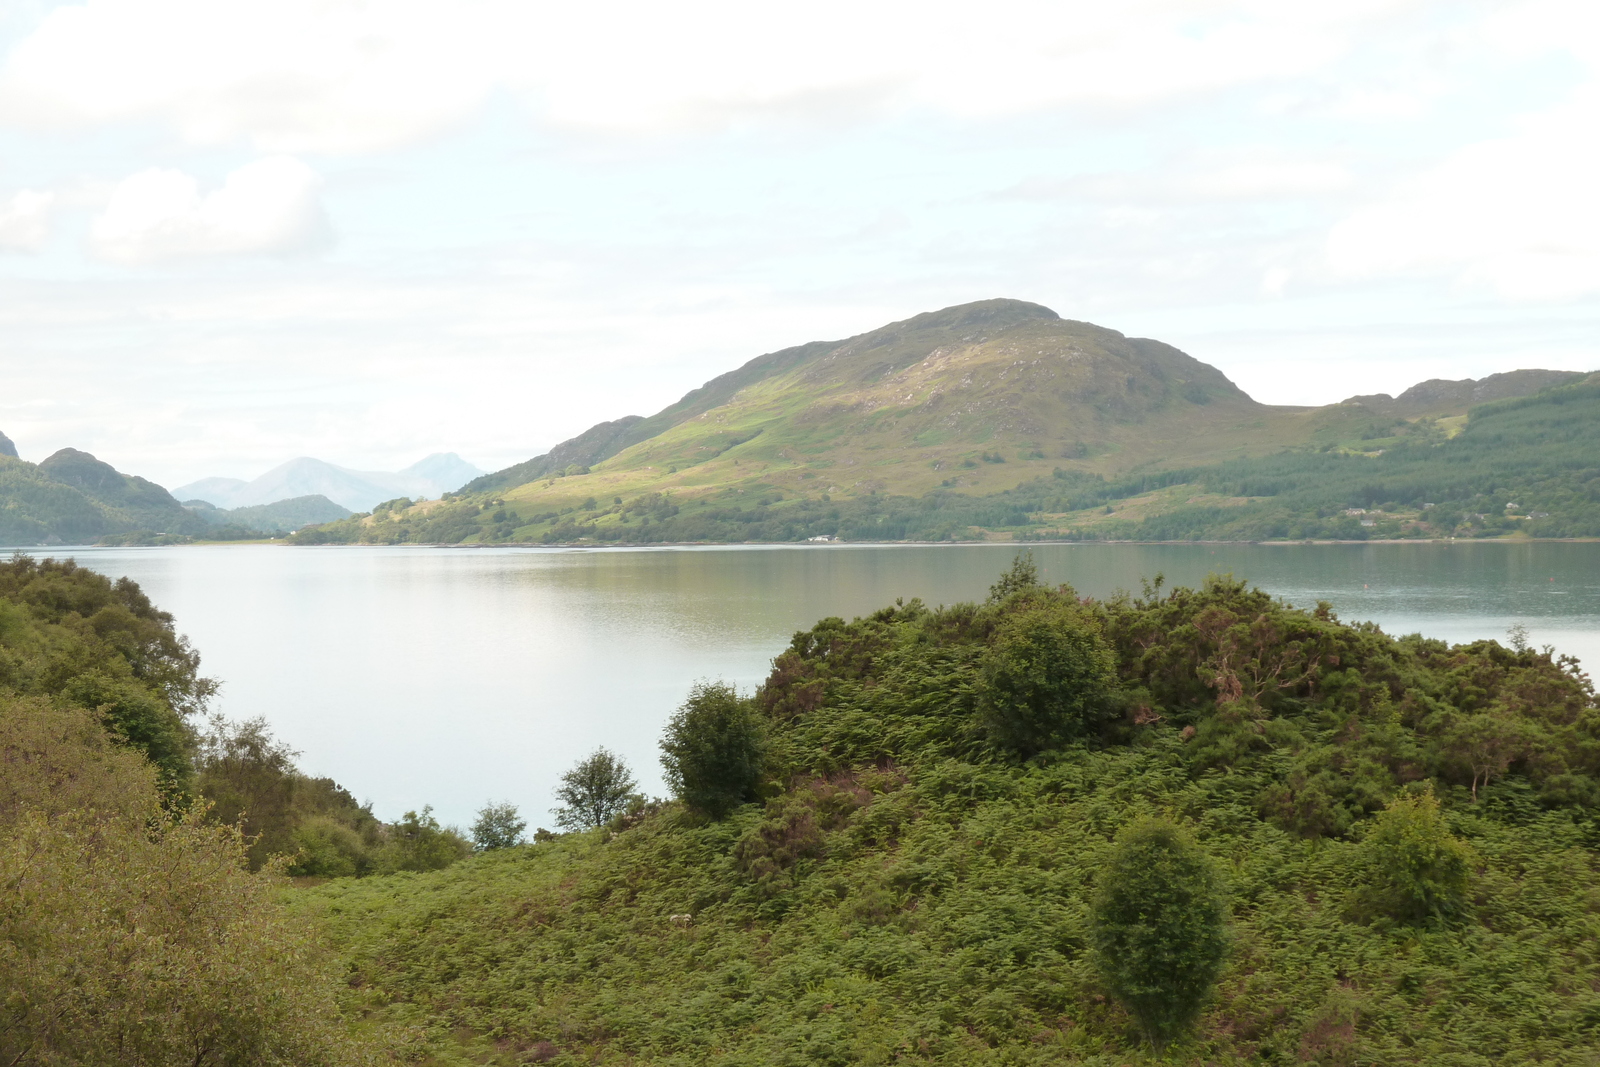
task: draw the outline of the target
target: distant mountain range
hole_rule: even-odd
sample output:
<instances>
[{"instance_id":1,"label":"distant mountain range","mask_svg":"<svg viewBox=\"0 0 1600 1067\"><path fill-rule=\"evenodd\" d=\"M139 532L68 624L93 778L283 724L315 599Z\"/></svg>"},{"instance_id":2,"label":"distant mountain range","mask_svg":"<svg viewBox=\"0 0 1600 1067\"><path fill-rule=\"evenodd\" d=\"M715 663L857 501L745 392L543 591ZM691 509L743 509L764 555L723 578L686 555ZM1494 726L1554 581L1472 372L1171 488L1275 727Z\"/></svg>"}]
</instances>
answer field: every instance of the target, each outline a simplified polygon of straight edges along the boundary
<instances>
[{"instance_id":1,"label":"distant mountain range","mask_svg":"<svg viewBox=\"0 0 1600 1067\"><path fill-rule=\"evenodd\" d=\"M144 478L125 474L88 453L66 447L37 464L20 459L11 440L0 432L0 545L84 544L99 541L114 543L165 543L195 539L235 540L290 532L308 524L333 522L388 499L434 497L483 472L450 453L433 455L399 473L354 472L312 459L294 460L251 482L212 478L183 487L177 495ZM322 493L323 488L339 494L345 506Z\"/></svg>"},{"instance_id":2,"label":"distant mountain range","mask_svg":"<svg viewBox=\"0 0 1600 1067\"><path fill-rule=\"evenodd\" d=\"M221 509L249 508L318 495L352 512L368 512L379 503L400 498L433 499L456 489L485 473L454 453L436 453L398 472L357 471L310 457L293 459L252 480L216 477L206 478L179 487L172 492L180 501L201 501Z\"/></svg>"},{"instance_id":3,"label":"distant mountain range","mask_svg":"<svg viewBox=\"0 0 1600 1067\"><path fill-rule=\"evenodd\" d=\"M1423 382L1396 397L1376 393L1316 408L1258 404L1216 369L1169 345L1066 318L1039 304L997 298L930 312L840 341L812 342L763 355L707 383L656 414L604 421L545 454L469 482L449 499L401 507L301 531L300 541L547 542L791 540L835 534L865 540L1121 535L1134 519L1185 506L1237 509L1253 500L1251 468L1237 466L1289 453L1325 456L1304 468L1311 496L1296 497L1297 521L1264 520L1248 530L1297 529L1316 537L1339 514L1354 533L1389 527L1345 512L1367 500L1358 463L1393 452L1372 473L1394 469L1402 450L1446 446L1410 473L1422 481L1383 490L1385 503L1424 493L1448 452L1494 485L1512 485L1511 451L1485 445L1487 430L1464 432L1476 407L1552 391L1561 405L1584 374L1524 369L1477 380ZM1179 537L1202 536L1220 522L1209 514L1184 520ZM1516 418L1517 449L1538 448L1531 415ZM1477 488L1455 484L1467 514L1483 514ZM1572 460L1600 466L1576 438ZM1412 514L1408 530L1433 529ZM1284 487L1284 478L1263 476L1261 484Z\"/></svg>"}]
</instances>

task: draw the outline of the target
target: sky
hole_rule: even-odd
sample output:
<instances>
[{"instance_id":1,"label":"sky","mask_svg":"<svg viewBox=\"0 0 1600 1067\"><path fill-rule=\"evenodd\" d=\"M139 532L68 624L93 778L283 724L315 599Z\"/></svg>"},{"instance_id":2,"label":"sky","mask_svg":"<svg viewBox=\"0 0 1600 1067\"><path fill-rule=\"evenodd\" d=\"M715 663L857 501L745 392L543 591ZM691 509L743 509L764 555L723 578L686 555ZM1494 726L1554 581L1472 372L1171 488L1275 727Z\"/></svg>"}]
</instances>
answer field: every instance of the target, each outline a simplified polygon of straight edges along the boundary
<instances>
[{"instance_id":1,"label":"sky","mask_svg":"<svg viewBox=\"0 0 1600 1067\"><path fill-rule=\"evenodd\" d=\"M1528 366L1600 370L1600 8L1591 1L1349 0L1336 4L1201 0L734 3L346 0L0 0L0 427L32 461L71 445L171 487L205 476L253 477L295 455L383 471L447 450L491 470L529 457L601 420L656 411L704 381L766 351L853 334L949 304L1006 295L1187 350L1268 403L1307 404Z\"/></svg>"}]
</instances>

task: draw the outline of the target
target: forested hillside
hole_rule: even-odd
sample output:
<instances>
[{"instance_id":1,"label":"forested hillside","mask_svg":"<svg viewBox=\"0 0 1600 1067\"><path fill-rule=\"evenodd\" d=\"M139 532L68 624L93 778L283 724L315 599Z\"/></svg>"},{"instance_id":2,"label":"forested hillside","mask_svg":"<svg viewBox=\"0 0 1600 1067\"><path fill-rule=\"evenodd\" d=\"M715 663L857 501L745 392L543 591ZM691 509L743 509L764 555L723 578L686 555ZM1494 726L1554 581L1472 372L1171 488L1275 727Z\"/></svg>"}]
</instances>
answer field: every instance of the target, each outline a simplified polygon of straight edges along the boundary
<instances>
[{"instance_id":1,"label":"forested hillside","mask_svg":"<svg viewBox=\"0 0 1600 1067\"><path fill-rule=\"evenodd\" d=\"M753 697L711 683L693 691L662 742L679 801L641 804L599 829L493 851L432 874L328 882L297 897L297 908L329 924L350 970L346 1008L416 1033L422 1058L435 1063L824 1064L1126 1064L1155 1061L1153 1040L1173 1063L1591 1064L1600 1036L1600 902L1593 889L1600 871L1600 719L1591 685L1575 663L1514 644L1453 645L1341 623L1324 604L1297 610L1229 579L1099 603L1039 585L1023 560L983 604L931 609L915 601L798 634Z\"/></svg>"},{"instance_id":2,"label":"forested hillside","mask_svg":"<svg viewBox=\"0 0 1600 1067\"><path fill-rule=\"evenodd\" d=\"M102 537L139 531L184 536L203 534L208 525L184 507L163 488L143 478L123 474L91 455L74 449L61 449L38 465L0 454L0 545L29 545L92 542Z\"/></svg>"}]
</instances>

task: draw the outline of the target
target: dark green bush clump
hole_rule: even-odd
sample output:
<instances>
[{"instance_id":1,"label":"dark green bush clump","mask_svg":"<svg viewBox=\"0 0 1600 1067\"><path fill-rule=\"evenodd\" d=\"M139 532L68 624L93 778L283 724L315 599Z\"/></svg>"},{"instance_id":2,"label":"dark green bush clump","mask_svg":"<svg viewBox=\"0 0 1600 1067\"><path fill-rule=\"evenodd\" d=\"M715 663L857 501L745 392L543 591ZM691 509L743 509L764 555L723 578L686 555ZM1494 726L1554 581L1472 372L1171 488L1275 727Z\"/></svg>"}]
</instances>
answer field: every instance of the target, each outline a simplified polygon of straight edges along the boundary
<instances>
[{"instance_id":1,"label":"dark green bush clump","mask_svg":"<svg viewBox=\"0 0 1600 1067\"><path fill-rule=\"evenodd\" d=\"M715 819L723 818L735 808L755 798L762 779L766 749L765 732L751 701L740 697L731 685L702 683L695 686L687 700L670 722L661 745L668 786L692 810Z\"/></svg>"},{"instance_id":2,"label":"dark green bush clump","mask_svg":"<svg viewBox=\"0 0 1600 1067\"><path fill-rule=\"evenodd\" d=\"M1115 656L1102 637L1098 619L1074 605L1055 599L1016 611L1000 625L984 657L979 680L979 704L988 736L1000 747L1025 757L1095 734L1112 708L1112 695L1117 686Z\"/></svg>"},{"instance_id":3,"label":"dark green bush clump","mask_svg":"<svg viewBox=\"0 0 1600 1067\"><path fill-rule=\"evenodd\" d=\"M1112 993L1129 1009L1150 1042L1160 1051L1190 1028L1211 995L1227 949L1225 899L1211 863L1187 833L1168 821L1147 817L1130 825L1118 838L1098 880L1092 919L1092 942L1097 965Z\"/></svg>"}]
</instances>

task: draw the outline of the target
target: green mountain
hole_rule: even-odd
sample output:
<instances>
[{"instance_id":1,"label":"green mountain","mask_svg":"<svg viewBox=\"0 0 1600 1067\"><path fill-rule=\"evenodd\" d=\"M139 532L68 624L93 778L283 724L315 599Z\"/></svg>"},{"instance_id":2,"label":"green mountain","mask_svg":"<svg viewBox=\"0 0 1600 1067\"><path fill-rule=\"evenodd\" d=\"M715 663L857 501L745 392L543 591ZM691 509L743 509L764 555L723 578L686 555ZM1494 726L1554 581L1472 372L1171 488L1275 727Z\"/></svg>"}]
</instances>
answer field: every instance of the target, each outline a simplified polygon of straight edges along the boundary
<instances>
[{"instance_id":1,"label":"green mountain","mask_svg":"<svg viewBox=\"0 0 1600 1067\"><path fill-rule=\"evenodd\" d=\"M141 531L184 536L202 535L207 529L206 523L184 507L163 488L143 478L123 474L88 453L64 448L37 465L9 456L0 456L0 543L15 545L86 543L104 537Z\"/></svg>"},{"instance_id":2,"label":"green mountain","mask_svg":"<svg viewBox=\"0 0 1600 1067\"><path fill-rule=\"evenodd\" d=\"M1131 522L1182 509L1208 508L1224 517L1186 526L1184 536L1207 536L1260 494L1217 490L1288 453L1376 459L1400 446L1441 447L1438 456L1470 450L1477 436L1456 443L1474 406L1561 387L1583 375L1526 369L1475 381L1426 381L1400 395L1361 396L1316 409L1257 404L1217 370L1159 341L1132 338L1022 301L990 300L917 316L844 341L811 343L757 357L649 418L633 416L601 424L541 456L476 480L443 501L395 501L372 514L302 532L301 541L542 541L787 540L831 535L857 539L1123 536ZM1375 502L1336 479L1309 483L1313 492L1292 507L1326 515ZM1299 523L1303 536L1331 536L1322 525ZM1417 505L1443 495L1421 484ZM1413 521L1411 529L1437 533L1438 526Z\"/></svg>"}]
</instances>

